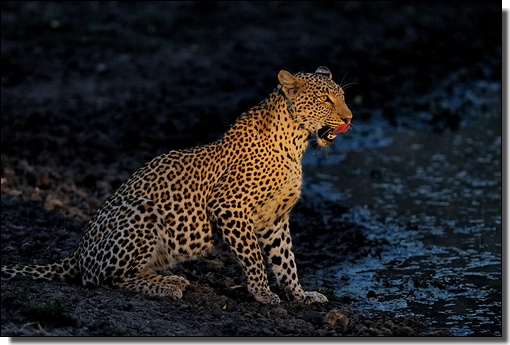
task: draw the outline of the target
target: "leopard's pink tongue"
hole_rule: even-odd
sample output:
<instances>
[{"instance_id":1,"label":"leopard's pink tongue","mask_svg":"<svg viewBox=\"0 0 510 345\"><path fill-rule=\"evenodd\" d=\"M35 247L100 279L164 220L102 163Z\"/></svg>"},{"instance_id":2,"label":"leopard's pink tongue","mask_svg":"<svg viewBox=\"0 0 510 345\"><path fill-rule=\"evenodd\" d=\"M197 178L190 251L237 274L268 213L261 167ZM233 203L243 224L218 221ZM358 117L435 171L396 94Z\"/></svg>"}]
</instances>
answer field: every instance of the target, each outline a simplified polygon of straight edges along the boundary
<instances>
[{"instance_id":1,"label":"leopard's pink tongue","mask_svg":"<svg viewBox=\"0 0 510 345\"><path fill-rule=\"evenodd\" d=\"M340 124L333 130L333 134L337 134L345 132L349 129L350 125L351 124Z\"/></svg>"}]
</instances>

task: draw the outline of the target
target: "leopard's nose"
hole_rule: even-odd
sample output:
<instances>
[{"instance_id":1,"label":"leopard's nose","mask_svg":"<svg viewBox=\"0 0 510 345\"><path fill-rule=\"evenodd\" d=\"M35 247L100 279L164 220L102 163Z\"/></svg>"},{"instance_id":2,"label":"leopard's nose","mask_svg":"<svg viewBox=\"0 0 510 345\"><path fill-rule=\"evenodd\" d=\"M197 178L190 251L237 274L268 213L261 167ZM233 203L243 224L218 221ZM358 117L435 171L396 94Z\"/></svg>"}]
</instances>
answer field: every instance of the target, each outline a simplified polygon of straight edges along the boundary
<instances>
[{"instance_id":1,"label":"leopard's nose","mask_svg":"<svg viewBox=\"0 0 510 345\"><path fill-rule=\"evenodd\" d=\"M342 118L342 120L343 120L345 124L349 124L350 123L352 118Z\"/></svg>"}]
</instances>

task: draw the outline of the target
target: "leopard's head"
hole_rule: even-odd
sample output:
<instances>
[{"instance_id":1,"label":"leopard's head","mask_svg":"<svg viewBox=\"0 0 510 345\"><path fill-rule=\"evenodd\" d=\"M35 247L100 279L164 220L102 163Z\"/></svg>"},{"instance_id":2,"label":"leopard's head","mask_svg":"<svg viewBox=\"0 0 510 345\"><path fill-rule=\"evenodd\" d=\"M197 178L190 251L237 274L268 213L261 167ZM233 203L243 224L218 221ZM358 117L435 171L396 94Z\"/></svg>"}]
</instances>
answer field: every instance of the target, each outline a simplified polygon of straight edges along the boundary
<instances>
[{"instance_id":1,"label":"leopard's head","mask_svg":"<svg viewBox=\"0 0 510 345\"><path fill-rule=\"evenodd\" d=\"M344 93L341 87L332 80L332 75L328 68L322 66L317 69L315 73L306 73L300 72L294 75L284 70L279 72L278 77L281 89L285 95L287 102L288 109L294 119L298 124L300 128L304 128L317 137L317 144L320 146L330 146L337 134L344 132L350 128L352 114L345 102Z\"/></svg>"}]
</instances>

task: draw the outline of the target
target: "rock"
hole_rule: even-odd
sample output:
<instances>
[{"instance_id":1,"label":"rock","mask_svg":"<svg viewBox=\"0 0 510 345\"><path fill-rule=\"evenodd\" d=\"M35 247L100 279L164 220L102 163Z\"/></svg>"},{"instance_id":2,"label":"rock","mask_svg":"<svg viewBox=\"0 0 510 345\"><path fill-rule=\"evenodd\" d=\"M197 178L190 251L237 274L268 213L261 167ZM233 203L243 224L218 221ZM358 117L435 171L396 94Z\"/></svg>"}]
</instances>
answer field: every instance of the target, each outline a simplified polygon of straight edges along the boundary
<instances>
[{"instance_id":1,"label":"rock","mask_svg":"<svg viewBox=\"0 0 510 345\"><path fill-rule=\"evenodd\" d=\"M336 328L342 331L346 330L348 326L349 322L349 320L347 316L340 312L334 309L327 313L324 319L324 322L330 326L334 328Z\"/></svg>"},{"instance_id":2,"label":"rock","mask_svg":"<svg viewBox=\"0 0 510 345\"><path fill-rule=\"evenodd\" d=\"M268 312L269 317L274 318L281 318L287 316L287 310L281 307L276 307L274 308Z\"/></svg>"}]
</instances>

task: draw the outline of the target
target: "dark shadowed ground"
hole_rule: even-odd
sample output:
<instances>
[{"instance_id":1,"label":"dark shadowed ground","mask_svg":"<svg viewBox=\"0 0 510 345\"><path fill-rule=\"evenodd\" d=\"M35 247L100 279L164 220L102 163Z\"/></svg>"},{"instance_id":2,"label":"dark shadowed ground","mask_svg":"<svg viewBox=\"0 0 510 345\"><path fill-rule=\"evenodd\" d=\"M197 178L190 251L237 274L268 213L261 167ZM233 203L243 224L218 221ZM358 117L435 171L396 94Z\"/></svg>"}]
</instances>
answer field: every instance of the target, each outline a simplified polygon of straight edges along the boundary
<instances>
[{"instance_id":1,"label":"dark shadowed ground","mask_svg":"<svg viewBox=\"0 0 510 345\"><path fill-rule=\"evenodd\" d=\"M320 65L328 66L337 82L345 86L347 102L354 115L353 130L338 137L330 151L309 152L305 158L305 189L293 213L291 229L302 284L308 289L323 291L331 301L322 305L302 305L286 301L279 306L263 306L252 300L235 259L221 248L200 260L184 263L174 270L192 282L181 301L155 300L121 291L52 282L2 281L1 336L502 336L501 218L501 145L502 14L500 2L128 2L15 2L1 3L1 263L44 263L63 257L77 245L86 223L104 199L144 162L168 150L188 147L216 140L240 114L263 99L276 86L278 70L313 71Z\"/></svg>"}]
</instances>

